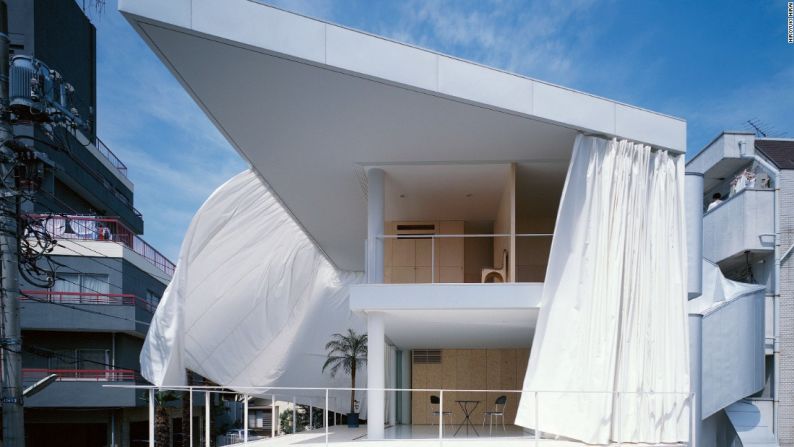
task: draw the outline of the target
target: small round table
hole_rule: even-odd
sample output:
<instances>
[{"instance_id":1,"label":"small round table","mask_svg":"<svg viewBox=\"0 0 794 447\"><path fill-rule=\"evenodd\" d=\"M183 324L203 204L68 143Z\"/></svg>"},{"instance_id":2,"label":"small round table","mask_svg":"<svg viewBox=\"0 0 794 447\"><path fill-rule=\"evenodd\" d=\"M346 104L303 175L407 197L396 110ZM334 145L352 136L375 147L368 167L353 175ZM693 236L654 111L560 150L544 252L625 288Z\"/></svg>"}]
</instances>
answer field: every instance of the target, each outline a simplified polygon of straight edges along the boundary
<instances>
[{"instance_id":1,"label":"small round table","mask_svg":"<svg viewBox=\"0 0 794 447\"><path fill-rule=\"evenodd\" d=\"M456 431L453 436L457 436L458 433L465 425L466 429L466 434L468 438L468 436L470 427L479 438L479 434L477 431L475 426L470 419L472 414L479 404L481 402L478 400L457 400L454 402L458 403L458 404L463 412L464 418L462 422L458 427Z\"/></svg>"}]
</instances>

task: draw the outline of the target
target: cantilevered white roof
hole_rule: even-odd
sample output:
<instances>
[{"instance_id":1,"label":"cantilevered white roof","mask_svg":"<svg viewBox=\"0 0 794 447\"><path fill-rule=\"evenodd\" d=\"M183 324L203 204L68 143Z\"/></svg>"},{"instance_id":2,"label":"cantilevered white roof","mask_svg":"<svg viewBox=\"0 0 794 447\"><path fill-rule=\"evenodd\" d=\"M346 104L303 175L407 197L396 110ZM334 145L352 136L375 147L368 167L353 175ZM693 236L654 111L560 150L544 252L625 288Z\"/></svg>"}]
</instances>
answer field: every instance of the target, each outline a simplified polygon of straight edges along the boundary
<instances>
[{"instance_id":1,"label":"cantilevered white roof","mask_svg":"<svg viewBox=\"0 0 794 447\"><path fill-rule=\"evenodd\" d=\"M120 10L236 149L254 167L332 262L342 269L362 270L366 232L365 170L367 166L442 163L460 164L514 162L528 164L567 163L576 133L582 131L620 137L684 153L687 127L683 120L469 62L273 8L251 0L119 0Z\"/></svg>"}]
</instances>

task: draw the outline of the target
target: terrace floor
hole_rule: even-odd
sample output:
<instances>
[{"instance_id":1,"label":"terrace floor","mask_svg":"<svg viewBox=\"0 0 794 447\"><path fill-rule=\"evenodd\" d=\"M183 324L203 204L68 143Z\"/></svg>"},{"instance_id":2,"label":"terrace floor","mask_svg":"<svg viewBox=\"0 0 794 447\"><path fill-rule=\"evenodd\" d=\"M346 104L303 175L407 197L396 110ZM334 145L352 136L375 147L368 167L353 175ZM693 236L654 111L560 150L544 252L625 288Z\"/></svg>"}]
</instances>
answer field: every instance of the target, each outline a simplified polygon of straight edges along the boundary
<instances>
[{"instance_id":1,"label":"terrace floor","mask_svg":"<svg viewBox=\"0 0 794 447\"><path fill-rule=\"evenodd\" d=\"M385 431L385 440L371 441L366 438L366 426L362 425L358 428L352 429L342 426L330 426L328 444L336 446L385 446L392 447L399 444L394 442L410 440L410 446L436 446L441 444L438 438L438 426L420 425L400 425L387 427ZM546 439L535 440L533 434L517 426L510 425L504 430L495 426L490 435L487 424L484 430L478 425L479 437L472 432L466 437L463 430L455 438L451 434L455 432L445 428L443 446L500 445L511 444L515 445L551 447L571 447L588 445L579 442L562 440ZM249 442L249 447L312 446L320 446L325 445L325 434L323 428L291 435L281 436L274 439L267 439Z\"/></svg>"}]
</instances>

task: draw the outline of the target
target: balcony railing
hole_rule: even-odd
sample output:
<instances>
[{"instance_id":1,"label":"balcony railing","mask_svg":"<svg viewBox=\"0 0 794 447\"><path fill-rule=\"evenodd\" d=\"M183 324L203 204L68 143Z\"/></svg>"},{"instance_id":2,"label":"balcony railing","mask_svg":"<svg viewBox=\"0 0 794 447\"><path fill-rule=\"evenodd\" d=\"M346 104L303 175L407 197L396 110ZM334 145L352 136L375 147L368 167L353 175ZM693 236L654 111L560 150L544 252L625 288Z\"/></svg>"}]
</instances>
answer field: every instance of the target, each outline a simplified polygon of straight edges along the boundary
<instances>
[{"instance_id":1,"label":"balcony railing","mask_svg":"<svg viewBox=\"0 0 794 447\"><path fill-rule=\"evenodd\" d=\"M100 153L125 177L128 177L128 169L124 163L106 146L104 142L97 137L95 146Z\"/></svg>"},{"instance_id":2,"label":"balcony railing","mask_svg":"<svg viewBox=\"0 0 794 447\"><path fill-rule=\"evenodd\" d=\"M739 192L704 214L703 221L703 253L705 258L718 263L747 251L756 252L771 252L774 248L775 237L774 218L774 204L775 192L770 189L748 189Z\"/></svg>"},{"instance_id":3,"label":"balcony railing","mask_svg":"<svg viewBox=\"0 0 794 447\"><path fill-rule=\"evenodd\" d=\"M157 268L170 276L174 274L175 264L128 228L116 218L111 218L91 216L69 215L28 215L31 220L44 231L56 239L69 239L103 241L110 241L122 244L143 257Z\"/></svg>"},{"instance_id":4,"label":"balcony railing","mask_svg":"<svg viewBox=\"0 0 794 447\"><path fill-rule=\"evenodd\" d=\"M153 314L157 307L157 303L152 303L144 299L132 294L108 294L81 292L66 292L47 290L21 290L20 300L61 304L96 305L135 306Z\"/></svg>"},{"instance_id":5,"label":"balcony railing","mask_svg":"<svg viewBox=\"0 0 794 447\"><path fill-rule=\"evenodd\" d=\"M78 381L101 382L134 382L140 377L135 371L126 369L60 369L38 368L22 368L23 383L30 383L35 382L48 376L54 374L57 376L56 381Z\"/></svg>"}]
</instances>

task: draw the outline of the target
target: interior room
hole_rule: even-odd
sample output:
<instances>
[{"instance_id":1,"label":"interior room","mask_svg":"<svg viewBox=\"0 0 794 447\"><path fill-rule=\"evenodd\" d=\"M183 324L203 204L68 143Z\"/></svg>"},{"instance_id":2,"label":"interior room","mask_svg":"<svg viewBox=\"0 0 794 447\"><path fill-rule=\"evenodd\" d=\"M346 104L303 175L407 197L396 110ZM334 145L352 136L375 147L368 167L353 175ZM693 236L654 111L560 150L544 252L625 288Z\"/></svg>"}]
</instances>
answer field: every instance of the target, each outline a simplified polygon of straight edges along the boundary
<instances>
[{"instance_id":1,"label":"interior room","mask_svg":"<svg viewBox=\"0 0 794 447\"><path fill-rule=\"evenodd\" d=\"M560 161L481 164L437 164L393 165L382 167L386 174L385 200L384 281L391 284L424 283L543 282L545 274L557 210L568 165Z\"/></svg>"}]
</instances>

